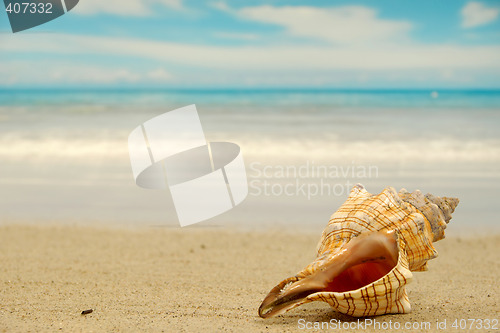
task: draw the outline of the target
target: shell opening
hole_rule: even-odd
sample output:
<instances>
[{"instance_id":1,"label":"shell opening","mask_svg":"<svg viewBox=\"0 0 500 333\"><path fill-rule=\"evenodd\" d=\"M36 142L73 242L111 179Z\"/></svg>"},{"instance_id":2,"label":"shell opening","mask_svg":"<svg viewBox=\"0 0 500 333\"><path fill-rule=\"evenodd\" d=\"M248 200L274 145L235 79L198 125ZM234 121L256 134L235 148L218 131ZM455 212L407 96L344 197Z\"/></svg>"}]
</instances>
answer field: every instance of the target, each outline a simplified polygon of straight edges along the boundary
<instances>
[{"instance_id":1,"label":"shell opening","mask_svg":"<svg viewBox=\"0 0 500 333\"><path fill-rule=\"evenodd\" d=\"M308 296L319 292L345 292L359 289L378 280L387 274L397 265L398 257L398 250L396 234L392 231L381 231L355 237L346 246L323 265L319 267L311 274L301 278L295 277L284 280L269 293L262 303L259 309L259 315L264 318L270 317L284 312L303 303Z\"/></svg>"},{"instance_id":2,"label":"shell opening","mask_svg":"<svg viewBox=\"0 0 500 333\"><path fill-rule=\"evenodd\" d=\"M376 281L391 271L396 266L385 257L382 257L358 264L347 269L341 273L330 282L328 284L323 290L329 292L344 292L356 290Z\"/></svg>"}]
</instances>

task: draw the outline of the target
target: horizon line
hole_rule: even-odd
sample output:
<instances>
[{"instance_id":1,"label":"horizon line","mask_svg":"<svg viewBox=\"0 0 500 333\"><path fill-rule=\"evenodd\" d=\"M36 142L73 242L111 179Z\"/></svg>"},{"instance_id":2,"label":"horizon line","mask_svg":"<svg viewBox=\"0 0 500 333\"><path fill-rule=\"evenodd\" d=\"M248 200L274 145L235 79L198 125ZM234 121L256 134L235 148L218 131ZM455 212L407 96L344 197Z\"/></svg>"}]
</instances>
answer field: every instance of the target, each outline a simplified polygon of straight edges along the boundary
<instances>
[{"instance_id":1,"label":"horizon line","mask_svg":"<svg viewBox=\"0 0 500 333\"><path fill-rule=\"evenodd\" d=\"M29 87L16 86L4 87L0 86L0 91L86 91L101 92L138 91L165 92L169 91L174 92L243 92L247 91L254 92L435 92L500 92L500 87L460 87L455 88L451 87L408 88L402 87L385 87L375 88L371 87L359 88L345 87L347 88L331 87L288 87L284 86L252 87L185 87L181 86L173 87L152 87L130 86L99 86L95 87L85 86L67 86L39 87L35 86Z\"/></svg>"}]
</instances>

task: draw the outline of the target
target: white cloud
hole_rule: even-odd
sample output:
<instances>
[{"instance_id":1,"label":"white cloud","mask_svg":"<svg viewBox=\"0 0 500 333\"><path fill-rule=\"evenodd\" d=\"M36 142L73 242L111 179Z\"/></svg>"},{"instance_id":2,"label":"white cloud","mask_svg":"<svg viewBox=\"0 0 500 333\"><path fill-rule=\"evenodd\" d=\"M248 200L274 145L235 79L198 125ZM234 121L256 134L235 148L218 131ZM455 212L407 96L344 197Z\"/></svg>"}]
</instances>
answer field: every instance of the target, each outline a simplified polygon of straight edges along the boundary
<instances>
[{"instance_id":1,"label":"white cloud","mask_svg":"<svg viewBox=\"0 0 500 333\"><path fill-rule=\"evenodd\" d=\"M124 56L155 60L172 64L183 64L198 68L259 69L277 69L286 70L299 68L304 70L319 69L357 69L361 70L466 68L500 68L500 46L480 46L399 44L387 45L383 47L366 45L345 47L325 46L313 46L307 47L299 46L212 46L134 39L107 37L60 34L51 33L43 36L30 34L18 35L5 35L0 46L0 52L5 56L19 52L33 52L33 50L51 54L103 55L117 57Z\"/></svg>"},{"instance_id":2,"label":"white cloud","mask_svg":"<svg viewBox=\"0 0 500 333\"><path fill-rule=\"evenodd\" d=\"M489 8L479 2L470 2L461 10L463 20L462 21L462 27L467 28L471 28L487 24L496 20L499 15L500 11L498 8Z\"/></svg>"},{"instance_id":3,"label":"white cloud","mask_svg":"<svg viewBox=\"0 0 500 333\"><path fill-rule=\"evenodd\" d=\"M98 84L131 83L152 83L167 82L171 80L173 76L164 69L159 68L149 71L142 71L136 68L131 69L119 67L111 68L103 66L88 64L78 64L64 63L48 61L14 61L9 63L9 67L3 66L0 69L0 75L5 83L12 85L19 84L41 84L48 83L71 84ZM37 69L35 72L33 68Z\"/></svg>"},{"instance_id":4,"label":"white cloud","mask_svg":"<svg viewBox=\"0 0 500 333\"><path fill-rule=\"evenodd\" d=\"M51 66L51 70L45 75L48 81L52 81L70 83L102 83L106 84L118 82L135 82L139 81L140 75L134 73L127 69L122 68L112 69L105 68L98 66L87 66L60 65L58 66Z\"/></svg>"},{"instance_id":5,"label":"white cloud","mask_svg":"<svg viewBox=\"0 0 500 333\"><path fill-rule=\"evenodd\" d=\"M161 82L170 81L173 77L170 73L163 68L157 68L157 69L150 71L147 74L147 78L157 82Z\"/></svg>"},{"instance_id":6,"label":"white cloud","mask_svg":"<svg viewBox=\"0 0 500 333\"><path fill-rule=\"evenodd\" d=\"M151 15L153 12L152 6L157 5L162 5L177 10L182 9L182 0L104 0L81 0L72 12L84 15L89 15L103 13L124 16L144 16Z\"/></svg>"},{"instance_id":7,"label":"white cloud","mask_svg":"<svg viewBox=\"0 0 500 333\"><path fill-rule=\"evenodd\" d=\"M330 8L321 8L305 6L294 6L276 7L268 5L254 7L247 7L231 11L243 19L283 26L289 34L296 37L312 38L340 44L376 43L406 39L406 35L412 26L410 22L383 19L377 18L377 12L372 8L361 6L349 6ZM227 5L218 2L216 7L228 11Z\"/></svg>"},{"instance_id":8,"label":"white cloud","mask_svg":"<svg viewBox=\"0 0 500 333\"><path fill-rule=\"evenodd\" d=\"M225 1L214 1L208 4L214 8L222 11L229 12L231 11L231 9L227 4Z\"/></svg>"},{"instance_id":9,"label":"white cloud","mask_svg":"<svg viewBox=\"0 0 500 333\"><path fill-rule=\"evenodd\" d=\"M260 36L256 34L248 33L243 33L223 32L217 32L213 34L215 35L214 36L219 38L228 39L238 40L251 41L259 40Z\"/></svg>"},{"instance_id":10,"label":"white cloud","mask_svg":"<svg viewBox=\"0 0 500 333\"><path fill-rule=\"evenodd\" d=\"M268 84L273 85L342 84L346 82L390 81L395 82L417 82L420 76L422 84L436 80L459 84L468 76L472 85L476 78L487 78L489 84L498 85L500 74L500 45L482 46L395 44L380 47L376 45L358 45L338 46L328 45L304 47L300 45L210 46L135 39L125 39L110 37L88 36L50 33L42 34L3 35L0 46L4 66L0 66L0 76L4 85L48 83L159 83L201 85L233 84L248 85ZM48 60L52 54L69 59L76 55L80 59L62 66L58 63L50 64L15 60L18 54L39 50L35 57ZM112 68L99 64L101 55L114 61Z\"/></svg>"}]
</instances>

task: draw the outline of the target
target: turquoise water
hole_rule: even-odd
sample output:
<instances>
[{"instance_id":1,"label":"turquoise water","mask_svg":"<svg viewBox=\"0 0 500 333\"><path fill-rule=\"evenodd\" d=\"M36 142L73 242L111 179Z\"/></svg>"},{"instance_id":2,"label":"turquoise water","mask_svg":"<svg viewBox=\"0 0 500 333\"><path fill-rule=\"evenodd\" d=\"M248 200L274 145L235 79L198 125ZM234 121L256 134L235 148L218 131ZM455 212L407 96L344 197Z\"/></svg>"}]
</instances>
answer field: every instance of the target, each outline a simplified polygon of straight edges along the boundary
<instances>
[{"instance_id":1,"label":"turquoise water","mask_svg":"<svg viewBox=\"0 0 500 333\"><path fill-rule=\"evenodd\" d=\"M201 103L205 105L230 105L289 106L300 104L322 106L351 107L373 107L448 108L495 108L500 107L500 90L447 90L437 91L437 96L432 94L434 90L323 90L319 89L291 90L281 89L253 90L220 90L179 90L171 89L161 90L157 89L153 90L50 90L39 89L35 90L24 89L10 90L0 89L0 105L60 105L74 103L78 104L103 105L141 105L146 101L151 105L176 104L174 103L186 104Z\"/></svg>"},{"instance_id":2,"label":"turquoise water","mask_svg":"<svg viewBox=\"0 0 500 333\"><path fill-rule=\"evenodd\" d=\"M449 233L466 233L500 231L500 222L496 209L496 195L500 182L500 91L423 91L261 90L0 90L0 196L0 221L31 221L67 223L95 222L134 225L176 225L175 209L167 191L149 191L138 188L133 181L128 154L127 139L131 130L152 117L185 105L196 104L207 140L236 142L241 147L251 187L249 196L239 207L201 224L266 228L285 226L321 230L330 215L345 199L351 186L360 181L373 194L388 186L459 197L461 201ZM274 172L264 174L264 170L297 169L314 167L340 170L339 175L331 174L302 177ZM309 193L298 191L290 195L277 191L286 186L303 186L310 189ZM364 176L349 171L366 168L377 171Z\"/></svg>"}]
</instances>

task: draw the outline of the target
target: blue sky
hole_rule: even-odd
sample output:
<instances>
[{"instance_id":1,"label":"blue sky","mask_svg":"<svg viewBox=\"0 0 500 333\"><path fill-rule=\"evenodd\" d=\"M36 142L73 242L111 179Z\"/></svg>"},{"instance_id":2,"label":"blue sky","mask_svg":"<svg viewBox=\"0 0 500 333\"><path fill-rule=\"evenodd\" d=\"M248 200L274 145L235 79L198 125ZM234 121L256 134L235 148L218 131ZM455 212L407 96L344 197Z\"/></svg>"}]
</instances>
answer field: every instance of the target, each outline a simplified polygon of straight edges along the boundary
<instances>
[{"instance_id":1,"label":"blue sky","mask_svg":"<svg viewBox=\"0 0 500 333\"><path fill-rule=\"evenodd\" d=\"M447 0L435 1L388 0L368 1L255 1L123 0L81 0L77 7L62 17L33 29L12 34L5 11L0 14L0 65L1 87L20 87L89 86L96 87L285 87L368 88L500 88L500 2Z\"/></svg>"}]
</instances>

